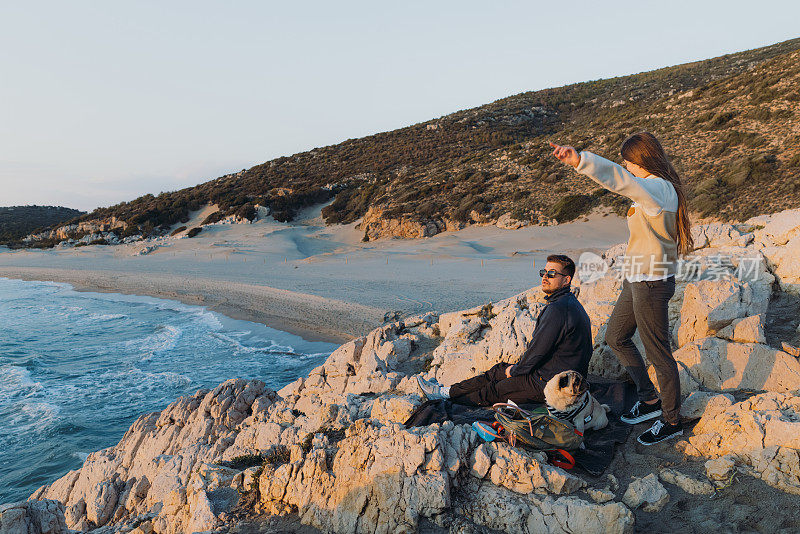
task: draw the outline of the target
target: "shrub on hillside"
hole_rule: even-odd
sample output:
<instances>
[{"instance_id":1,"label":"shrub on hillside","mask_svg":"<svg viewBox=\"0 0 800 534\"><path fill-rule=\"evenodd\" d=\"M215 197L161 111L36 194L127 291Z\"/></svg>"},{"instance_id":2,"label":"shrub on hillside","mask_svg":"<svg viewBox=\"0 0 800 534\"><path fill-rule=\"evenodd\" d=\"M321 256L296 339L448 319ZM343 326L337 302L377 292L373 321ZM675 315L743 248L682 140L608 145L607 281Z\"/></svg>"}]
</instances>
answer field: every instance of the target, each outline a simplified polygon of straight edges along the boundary
<instances>
[{"instance_id":1,"label":"shrub on hillside","mask_svg":"<svg viewBox=\"0 0 800 534\"><path fill-rule=\"evenodd\" d=\"M550 210L549 216L555 219L560 223L568 222L584 214L591 203L591 199L588 195L574 194L566 196L557 202Z\"/></svg>"}]
</instances>

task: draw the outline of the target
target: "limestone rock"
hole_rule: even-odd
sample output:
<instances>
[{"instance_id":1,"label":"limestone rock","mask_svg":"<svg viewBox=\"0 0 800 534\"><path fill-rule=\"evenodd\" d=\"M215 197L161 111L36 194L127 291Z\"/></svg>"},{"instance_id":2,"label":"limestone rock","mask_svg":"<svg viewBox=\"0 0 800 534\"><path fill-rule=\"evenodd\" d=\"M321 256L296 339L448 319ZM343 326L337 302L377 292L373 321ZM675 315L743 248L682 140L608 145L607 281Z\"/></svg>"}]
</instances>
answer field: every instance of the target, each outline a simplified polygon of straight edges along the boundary
<instances>
[{"instance_id":1,"label":"limestone rock","mask_svg":"<svg viewBox=\"0 0 800 534\"><path fill-rule=\"evenodd\" d=\"M644 511L649 512L659 512L668 503L670 498L669 494L663 485L659 483L656 475L652 473L641 479L636 479L631 483L623 496L623 501L629 508L636 509L641 506Z\"/></svg>"},{"instance_id":2,"label":"limestone rock","mask_svg":"<svg viewBox=\"0 0 800 534\"><path fill-rule=\"evenodd\" d=\"M716 281L712 280L701 280L697 282L687 284L684 293L681 314L681 322L678 332L678 346L681 347L693 340L705 337L730 324L736 319L743 316L741 284L735 280Z\"/></svg>"},{"instance_id":3,"label":"limestone rock","mask_svg":"<svg viewBox=\"0 0 800 534\"><path fill-rule=\"evenodd\" d=\"M498 486L502 486L518 493L527 494L533 492L543 494L569 494L585 486L584 481L562 469L549 465L545 454L541 452L534 452L518 447L512 447L505 443L490 442L488 446L492 461L492 465L488 472L488 476L492 483Z\"/></svg>"},{"instance_id":4,"label":"limestone rock","mask_svg":"<svg viewBox=\"0 0 800 534\"><path fill-rule=\"evenodd\" d=\"M614 265L619 259L621 257L625 255L627 248L627 243L620 243L613 246L608 249L602 254L602 258L606 260L610 265Z\"/></svg>"},{"instance_id":5,"label":"limestone rock","mask_svg":"<svg viewBox=\"0 0 800 534\"><path fill-rule=\"evenodd\" d=\"M112 521L116 523L147 513L152 506L161 502L163 510L154 523L159 532L175 533L185 530L193 518L203 514L205 488L190 488L191 477L196 468L216 460L234 441L240 423L245 420L257 399L262 403L277 398L261 381L227 380L212 390L200 390L194 396L180 398L162 411L140 416L116 446L90 454L82 468L66 475L52 484L41 488L31 496L32 500L55 499L64 504L68 511L66 518L68 527L87 526L99 527ZM203 524L213 526L210 520Z\"/></svg>"},{"instance_id":6,"label":"limestone rock","mask_svg":"<svg viewBox=\"0 0 800 534\"><path fill-rule=\"evenodd\" d=\"M766 344L766 339L764 329L764 315L757 315L740 319L736 319L728 326L717 332L717 337L740 343L755 343Z\"/></svg>"},{"instance_id":7,"label":"limestone rock","mask_svg":"<svg viewBox=\"0 0 800 534\"><path fill-rule=\"evenodd\" d=\"M5 534L67 534L69 531L67 527L64 514L65 508L63 504L55 500L39 500L37 501L24 501L10 504L0 505L0 533Z\"/></svg>"},{"instance_id":8,"label":"limestone rock","mask_svg":"<svg viewBox=\"0 0 800 534\"><path fill-rule=\"evenodd\" d=\"M495 223L497 227L505 229L517 229L522 227L527 226L528 222L519 220L513 218L510 212L506 212L497 219L496 223Z\"/></svg>"},{"instance_id":9,"label":"limestone rock","mask_svg":"<svg viewBox=\"0 0 800 534\"><path fill-rule=\"evenodd\" d=\"M800 235L800 209L792 209L771 215L769 220L764 228L764 233L777 245L783 245L787 243L796 236Z\"/></svg>"},{"instance_id":10,"label":"limestone rock","mask_svg":"<svg viewBox=\"0 0 800 534\"><path fill-rule=\"evenodd\" d=\"M382 422L395 423L404 423L414 411L423 402L418 395L393 396L389 395L385 395L375 400L372 406L370 416Z\"/></svg>"},{"instance_id":11,"label":"limestone rock","mask_svg":"<svg viewBox=\"0 0 800 534\"><path fill-rule=\"evenodd\" d=\"M800 294L800 235L795 235L785 244L780 246L768 247L763 250L763 253L782 290L796 295Z\"/></svg>"},{"instance_id":12,"label":"limestone rock","mask_svg":"<svg viewBox=\"0 0 800 534\"><path fill-rule=\"evenodd\" d=\"M713 485L704 480L698 480L682 473L675 469L662 469L659 473L659 478L666 483L676 485L686 492L693 495L706 495L713 494L715 490Z\"/></svg>"},{"instance_id":13,"label":"limestone rock","mask_svg":"<svg viewBox=\"0 0 800 534\"><path fill-rule=\"evenodd\" d=\"M705 413L694 429L694 435L689 438L685 453L692 456L706 457L713 460L726 457L720 461L707 463L707 474L714 480L729 474L733 462L749 468L752 474L762 479L768 484L790 493L800 494L800 396L784 393L767 392L726 407L722 405L708 406Z\"/></svg>"},{"instance_id":14,"label":"limestone rock","mask_svg":"<svg viewBox=\"0 0 800 534\"><path fill-rule=\"evenodd\" d=\"M743 233L730 224L724 223L712 223L708 224L696 225L692 227L691 232L696 249L701 249L710 246L715 247L733 245L743 247L747 245L755 239L753 233Z\"/></svg>"},{"instance_id":15,"label":"limestone rock","mask_svg":"<svg viewBox=\"0 0 800 534\"><path fill-rule=\"evenodd\" d=\"M782 342L781 345L782 350L792 356L800 358L800 348L791 345L785 342Z\"/></svg>"},{"instance_id":16,"label":"limestone rock","mask_svg":"<svg viewBox=\"0 0 800 534\"><path fill-rule=\"evenodd\" d=\"M681 403L680 415L684 418L691 419L696 419L702 417L710 405L714 410L726 409L734 403L734 396L727 394L719 394L711 392L694 391Z\"/></svg>"},{"instance_id":17,"label":"limestone rock","mask_svg":"<svg viewBox=\"0 0 800 534\"><path fill-rule=\"evenodd\" d=\"M727 482L732 474L735 470L735 461L732 455L727 455L725 456L709 460L705 462L705 471L708 479L720 485L722 485Z\"/></svg>"},{"instance_id":18,"label":"limestone rock","mask_svg":"<svg viewBox=\"0 0 800 534\"><path fill-rule=\"evenodd\" d=\"M590 488L586 490L588 494L592 500L598 503L604 503L613 500L615 497L615 493L609 490L605 489Z\"/></svg>"},{"instance_id":19,"label":"limestone rock","mask_svg":"<svg viewBox=\"0 0 800 534\"><path fill-rule=\"evenodd\" d=\"M540 286L499 301L445 314L430 313L391 321L337 348L324 363L275 393L257 381L234 380L177 401L161 412L140 417L116 446L91 454L83 466L35 492L32 499L59 499L65 525L76 529L170 534L221 529L241 493L259 488L259 509L267 513L298 512L301 522L328 532L414 532L425 521L440 521L444 514L478 526L506 532L631 532L635 517L623 503L613 501L619 489L617 482L586 489L590 501L572 494L587 486L580 477L547 464L545 455L498 443L480 443L469 427L448 422L407 430L400 425L421 402L415 377L437 378L445 386L484 371L499 362L516 363L535 334L535 320L545 301ZM682 406L683 417L701 417L692 436L680 442L686 455L708 459L711 476L746 469L772 486L800 494L800 398L792 393L800 388L800 361L763 343L763 319L776 275L784 288L793 283L795 228L785 215L737 226L718 224L695 229L701 271L697 281L679 280L668 310L683 393L691 393ZM622 285L611 269L604 277L575 287L591 319L594 344L590 373L620 378L626 373L604 341L606 326ZM660 510L670 496L654 475L632 482L622 499L631 506ZM450 227L440 221L417 222L382 220L377 211L364 233L409 232L428 236ZM707 494L709 486L671 468L660 471L661 480L694 494ZM720 391L737 389L774 390L739 403ZM603 259L613 267L625 244L607 250ZM467 499L450 499L454 488ZM743 269L748 260L754 260L752 270Z\"/></svg>"},{"instance_id":20,"label":"limestone rock","mask_svg":"<svg viewBox=\"0 0 800 534\"><path fill-rule=\"evenodd\" d=\"M703 387L715 391L742 389L775 391L782 392L800 390L800 361L786 353L762 344L752 343L733 343L721 339L709 337L694 341L682 347L673 353L677 362L687 368L689 372Z\"/></svg>"},{"instance_id":21,"label":"limestone rock","mask_svg":"<svg viewBox=\"0 0 800 534\"><path fill-rule=\"evenodd\" d=\"M466 488L473 497L467 508L459 510L477 524L501 532L525 534L537 534L542 532L564 534L578 532L588 534L622 533L626 534L633 531L634 517L630 510L621 503L613 502L597 504L572 496L557 498L519 495L485 482Z\"/></svg>"},{"instance_id":22,"label":"limestone rock","mask_svg":"<svg viewBox=\"0 0 800 534\"><path fill-rule=\"evenodd\" d=\"M444 385L449 385L486 371L498 362L515 363L521 357L532 337L535 329L535 318L543 306L544 296L537 287L530 291L498 302L464 311L442 314L439 318L440 333L443 337L442 343L434 350L430 370L426 376L435 378Z\"/></svg>"},{"instance_id":23,"label":"limestone rock","mask_svg":"<svg viewBox=\"0 0 800 534\"><path fill-rule=\"evenodd\" d=\"M472 454L470 462L470 474L478 478L483 478L487 475L492 464L492 458L489 443L484 443L476 447Z\"/></svg>"},{"instance_id":24,"label":"limestone rock","mask_svg":"<svg viewBox=\"0 0 800 534\"><path fill-rule=\"evenodd\" d=\"M474 438L469 427L447 423L424 428L405 429L398 425L380 426L362 418L347 429L345 438L338 443L331 459L324 448L315 448L285 464L265 467L259 481L262 504L268 509L281 509L288 505L297 508L303 522L329 532L412 532L416 530L421 514L429 515L441 513L450 505L450 478L457 473Z\"/></svg>"}]
</instances>

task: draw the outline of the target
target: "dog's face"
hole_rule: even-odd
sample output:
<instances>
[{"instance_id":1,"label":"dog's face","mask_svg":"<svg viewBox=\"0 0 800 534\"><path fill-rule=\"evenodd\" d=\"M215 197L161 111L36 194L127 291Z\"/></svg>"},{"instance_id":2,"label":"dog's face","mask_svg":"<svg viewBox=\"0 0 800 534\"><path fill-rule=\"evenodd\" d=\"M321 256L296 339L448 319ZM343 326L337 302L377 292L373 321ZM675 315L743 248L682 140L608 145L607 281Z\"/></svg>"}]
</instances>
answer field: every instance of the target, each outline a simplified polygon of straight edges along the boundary
<instances>
[{"instance_id":1,"label":"dog's face","mask_svg":"<svg viewBox=\"0 0 800 534\"><path fill-rule=\"evenodd\" d=\"M554 378L557 382L557 390L564 396L575 398L579 397L588 390L588 384L581 374L575 371L569 370L558 374Z\"/></svg>"}]
</instances>

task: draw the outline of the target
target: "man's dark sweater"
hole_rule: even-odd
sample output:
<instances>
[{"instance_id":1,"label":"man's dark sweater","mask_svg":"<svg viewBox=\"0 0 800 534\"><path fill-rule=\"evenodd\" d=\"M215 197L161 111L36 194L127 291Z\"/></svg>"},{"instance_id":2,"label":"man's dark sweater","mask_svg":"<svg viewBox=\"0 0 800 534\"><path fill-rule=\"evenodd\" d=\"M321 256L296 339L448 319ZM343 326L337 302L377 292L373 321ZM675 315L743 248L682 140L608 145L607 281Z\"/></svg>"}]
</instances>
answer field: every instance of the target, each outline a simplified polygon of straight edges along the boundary
<instances>
[{"instance_id":1,"label":"man's dark sweater","mask_svg":"<svg viewBox=\"0 0 800 534\"><path fill-rule=\"evenodd\" d=\"M568 287L564 287L545 297L547 304L539 314L532 341L519 361L511 370L511 376L519 376L536 372L545 382L564 370L576 370L585 377L587 375L589 362L592 355L592 345L591 323L586 311Z\"/></svg>"}]
</instances>

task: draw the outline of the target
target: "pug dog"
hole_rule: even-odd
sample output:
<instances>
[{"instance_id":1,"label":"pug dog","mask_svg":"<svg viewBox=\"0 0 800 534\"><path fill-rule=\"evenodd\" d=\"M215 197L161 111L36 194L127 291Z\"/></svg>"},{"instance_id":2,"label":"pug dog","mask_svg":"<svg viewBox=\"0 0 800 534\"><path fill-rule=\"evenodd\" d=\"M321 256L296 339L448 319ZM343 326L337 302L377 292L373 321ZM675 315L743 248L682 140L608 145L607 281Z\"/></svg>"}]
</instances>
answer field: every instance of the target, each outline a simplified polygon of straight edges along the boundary
<instances>
[{"instance_id":1,"label":"pug dog","mask_svg":"<svg viewBox=\"0 0 800 534\"><path fill-rule=\"evenodd\" d=\"M544 393L548 411L551 416L557 419L571 423L579 432L583 433L585 429L598 430L604 428L608 423L607 414L610 410L609 406L600 403L588 392L588 384L581 374L573 370L569 370L558 374L548 381L544 389Z\"/></svg>"}]
</instances>

